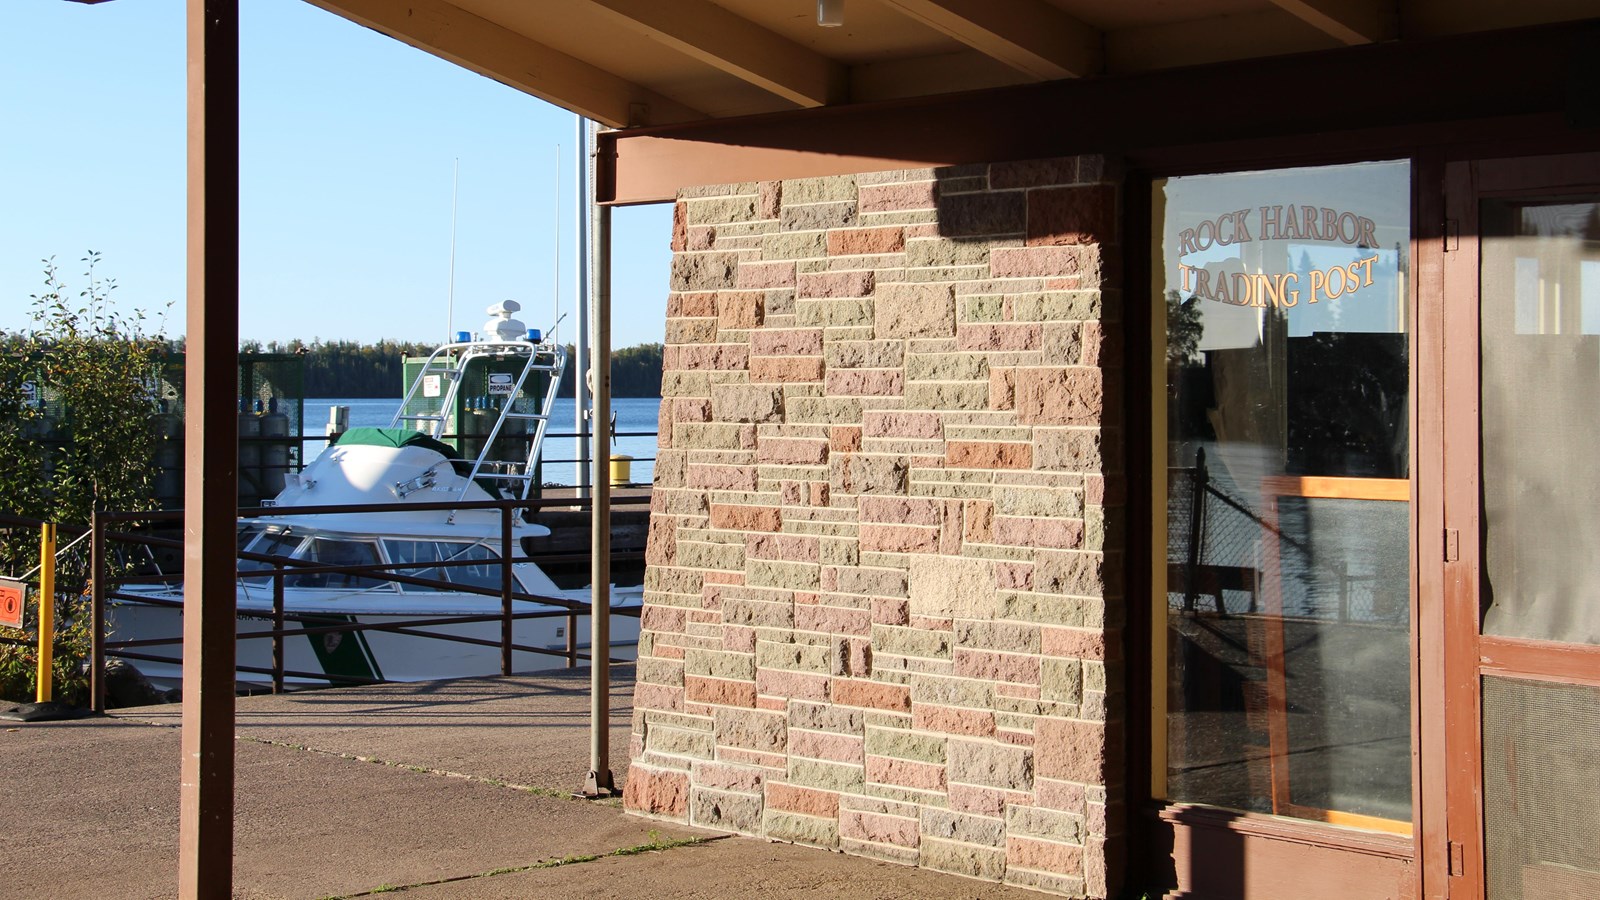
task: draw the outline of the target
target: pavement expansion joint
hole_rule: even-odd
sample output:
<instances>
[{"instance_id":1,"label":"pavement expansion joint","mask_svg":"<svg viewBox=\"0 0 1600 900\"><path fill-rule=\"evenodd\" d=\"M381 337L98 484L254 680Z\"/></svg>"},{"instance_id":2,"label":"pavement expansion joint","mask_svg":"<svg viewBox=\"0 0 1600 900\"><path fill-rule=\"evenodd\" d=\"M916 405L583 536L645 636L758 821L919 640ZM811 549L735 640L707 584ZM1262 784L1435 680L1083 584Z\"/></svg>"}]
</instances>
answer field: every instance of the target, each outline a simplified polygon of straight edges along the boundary
<instances>
[{"instance_id":1,"label":"pavement expansion joint","mask_svg":"<svg viewBox=\"0 0 1600 900\"><path fill-rule=\"evenodd\" d=\"M301 751L350 761L381 765L418 774L457 779L543 797L566 800L581 800L586 803L610 806L620 806L621 800L615 797L596 801L586 799L580 794L541 786L520 784L493 777L483 776L387 760L374 756L322 749L302 744L245 736L236 736L237 741Z\"/></svg>"},{"instance_id":2,"label":"pavement expansion joint","mask_svg":"<svg viewBox=\"0 0 1600 900\"><path fill-rule=\"evenodd\" d=\"M570 856L542 861L526 865L496 868L485 872L443 878L402 885L383 885L361 892L322 897L318 900L350 900L432 886L587 863L609 858L630 856L667 851L681 847L701 844L723 839L727 836L697 837L678 839L664 838L652 831L650 841L642 844L620 848L603 853Z\"/></svg>"}]
</instances>

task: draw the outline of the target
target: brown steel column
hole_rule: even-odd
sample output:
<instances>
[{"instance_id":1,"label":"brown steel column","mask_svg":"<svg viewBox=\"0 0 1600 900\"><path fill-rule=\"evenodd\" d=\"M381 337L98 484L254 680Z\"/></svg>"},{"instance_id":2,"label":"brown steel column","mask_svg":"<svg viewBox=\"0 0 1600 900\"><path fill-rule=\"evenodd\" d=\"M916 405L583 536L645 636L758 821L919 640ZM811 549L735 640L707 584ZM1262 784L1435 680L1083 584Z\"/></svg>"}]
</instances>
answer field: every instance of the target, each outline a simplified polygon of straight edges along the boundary
<instances>
[{"instance_id":1,"label":"brown steel column","mask_svg":"<svg viewBox=\"0 0 1600 900\"><path fill-rule=\"evenodd\" d=\"M235 569L237 494L236 400L238 319L238 0L187 0L188 141L187 348L186 352L183 683L179 891L182 898L228 898L231 894L233 838L235 642Z\"/></svg>"}]
</instances>

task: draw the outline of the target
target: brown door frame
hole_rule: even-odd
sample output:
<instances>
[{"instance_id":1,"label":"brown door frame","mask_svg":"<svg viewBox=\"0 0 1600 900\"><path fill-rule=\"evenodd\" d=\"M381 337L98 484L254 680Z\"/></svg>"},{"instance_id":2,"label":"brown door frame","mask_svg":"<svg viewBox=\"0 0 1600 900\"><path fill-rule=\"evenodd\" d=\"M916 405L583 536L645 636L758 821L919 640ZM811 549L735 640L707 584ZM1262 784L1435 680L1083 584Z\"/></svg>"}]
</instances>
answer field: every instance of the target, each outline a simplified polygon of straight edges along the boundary
<instances>
[{"instance_id":1,"label":"brown door frame","mask_svg":"<svg viewBox=\"0 0 1600 900\"><path fill-rule=\"evenodd\" d=\"M1443 480L1442 533L1445 545L1438 579L1444 593L1444 745L1449 899L1480 900L1485 894L1481 677L1486 674L1558 683L1600 686L1600 647L1481 636L1481 523L1479 389L1480 367L1480 202L1483 198L1600 193L1600 153L1576 153L1552 156L1464 159L1446 163L1444 174L1444 231L1440 267L1442 347L1440 381L1444 437L1439 456Z\"/></svg>"}]
</instances>

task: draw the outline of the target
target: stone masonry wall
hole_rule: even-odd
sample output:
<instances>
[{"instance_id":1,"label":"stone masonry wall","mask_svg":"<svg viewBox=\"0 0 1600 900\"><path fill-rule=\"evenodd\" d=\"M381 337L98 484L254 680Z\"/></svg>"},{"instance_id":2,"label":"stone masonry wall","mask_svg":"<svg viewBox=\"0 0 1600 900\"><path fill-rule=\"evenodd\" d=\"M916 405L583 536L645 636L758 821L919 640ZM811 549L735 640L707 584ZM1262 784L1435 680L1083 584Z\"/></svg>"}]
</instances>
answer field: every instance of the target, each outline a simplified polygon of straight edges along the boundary
<instances>
[{"instance_id":1,"label":"stone masonry wall","mask_svg":"<svg viewBox=\"0 0 1600 900\"><path fill-rule=\"evenodd\" d=\"M626 802L628 809L706 827L792 841L1076 896L1103 897L1116 888L1120 827L1120 561L1119 296L1105 274L1116 271L1117 188L1099 158L1064 159L715 187L687 192L676 203L663 398Z\"/></svg>"}]
</instances>

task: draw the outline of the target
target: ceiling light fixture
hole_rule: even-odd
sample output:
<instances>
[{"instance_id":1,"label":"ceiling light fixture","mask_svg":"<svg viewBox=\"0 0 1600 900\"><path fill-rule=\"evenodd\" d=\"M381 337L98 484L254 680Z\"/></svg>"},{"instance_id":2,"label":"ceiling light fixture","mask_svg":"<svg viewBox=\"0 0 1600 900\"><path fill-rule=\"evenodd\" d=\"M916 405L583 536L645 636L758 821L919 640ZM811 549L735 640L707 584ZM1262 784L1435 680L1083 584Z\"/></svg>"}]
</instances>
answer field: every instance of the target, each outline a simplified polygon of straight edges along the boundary
<instances>
[{"instance_id":1,"label":"ceiling light fixture","mask_svg":"<svg viewBox=\"0 0 1600 900\"><path fill-rule=\"evenodd\" d=\"M817 0L817 25L824 27L836 27L843 26L844 0Z\"/></svg>"}]
</instances>

